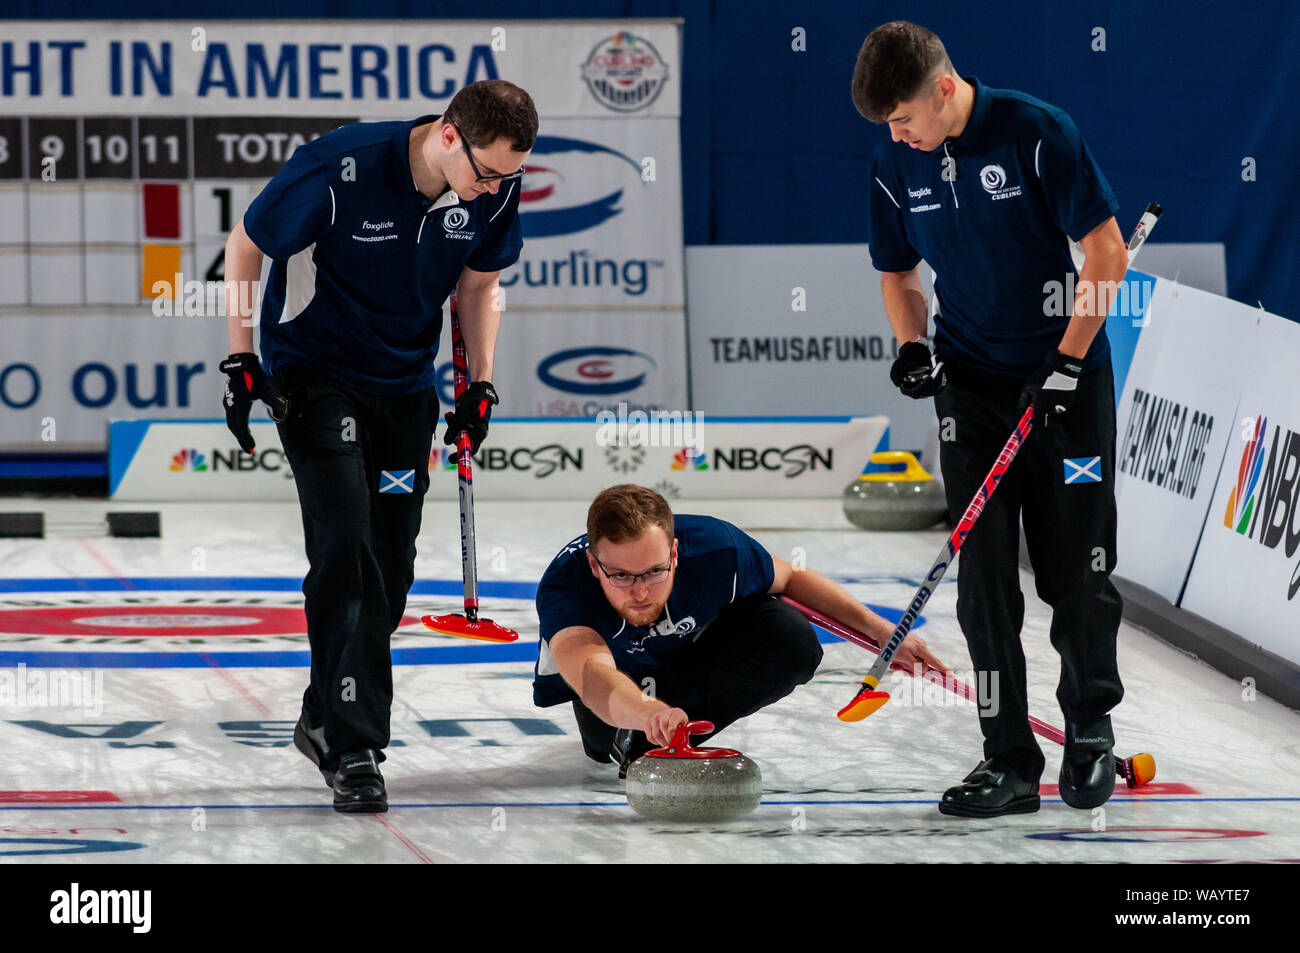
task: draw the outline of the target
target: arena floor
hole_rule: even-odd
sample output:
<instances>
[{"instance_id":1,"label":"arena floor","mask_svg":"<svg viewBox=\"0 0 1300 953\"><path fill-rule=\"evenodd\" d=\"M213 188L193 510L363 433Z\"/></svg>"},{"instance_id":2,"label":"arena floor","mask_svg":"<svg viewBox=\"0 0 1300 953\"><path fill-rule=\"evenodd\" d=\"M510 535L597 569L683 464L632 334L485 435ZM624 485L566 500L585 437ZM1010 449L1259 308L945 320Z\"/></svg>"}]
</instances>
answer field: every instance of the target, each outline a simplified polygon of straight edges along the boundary
<instances>
[{"instance_id":1,"label":"arena floor","mask_svg":"<svg viewBox=\"0 0 1300 953\"><path fill-rule=\"evenodd\" d=\"M0 738L10 790L0 792L0 862L660 862L1049 861L1144 862L1283 861L1300 859L1300 716L1127 624L1118 641L1126 698L1113 715L1120 755L1151 751L1159 765L1156 781L1136 794L1124 788L1098 813L1071 809L1046 785L1040 813L988 820L953 820L937 813L936 798L981 760L976 711L900 677L888 683L895 698L868 721L850 726L835 719L874 657L826 634L826 659L812 684L718 736L759 763L765 782L762 806L741 821L707 825L650 822L630 810L615 772L585 759L568 708L535 709L529 692L537 624L530 599L550 556L583 528L584 504L480 502L477 515L484 613L521 631L516 646L467 643L429 633L417 620L423 613L456 611L461 603L456 504L427 504L408 622L393 636L396 696L386 774L392 810L385 816L338 816L318 773L289 743L307 673L300 586L305 567L298 508L291 504L175 504L162 506L163 538L130 540L102 536L103 502L6 500L3 509L44 509L48 539L0 541L0 673L11 673L6 696L0 684ZM798 553L875 608L901 610L942 544L942 533L870 534L848 528L835 501L701 503L677 508L731 519L787 560ZM1026 574L1025 646L1035 715L1060 726L1054 691L1059 664L1046 636L1050 616ZM940 586L917 630L954 670L971 668L953 612L960 560ZM1060 747L1043 740L1051 782L1059 765ZM73 680L85 690L75 705L66 703Z\"/></svg>"}]
</instances>

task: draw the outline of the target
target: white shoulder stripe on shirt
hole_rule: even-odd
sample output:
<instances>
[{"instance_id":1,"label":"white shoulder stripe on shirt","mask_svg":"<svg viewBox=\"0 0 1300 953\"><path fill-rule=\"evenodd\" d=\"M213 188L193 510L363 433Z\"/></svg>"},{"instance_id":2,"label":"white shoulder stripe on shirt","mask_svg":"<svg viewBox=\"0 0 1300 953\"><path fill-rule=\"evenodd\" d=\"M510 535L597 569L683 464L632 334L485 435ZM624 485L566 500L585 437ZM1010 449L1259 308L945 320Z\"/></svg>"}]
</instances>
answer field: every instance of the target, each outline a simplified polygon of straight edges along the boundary
<instances>
[{"instance_id":1,"label":"white shoulder stripe on shirt","mask_svg":"<svg viewBox=\"0 0 1300 953\"><path fill-rule=\"evenodd\" d=\"M543 676L548 675L560 674L558 667L549 648L549 643L539 638L539 647L538 674Z\"/></svg>"},{"instance_id":2,"label":"white shoulder stripe on shirt","mask_svg":"<svg viewBox=\"0 0 1300 953\"><path fill-rule=\"evenodd\" d=\"M1042 143L1042 139L1040 138L1036 146L1035 153L1035 173L1041 180L1041 173L1039 167L1039 155Z\"/></svg>"},{"instance_id":3,"label":"white shoulder stripe on shirt","mask_svg":"<svg viewBox=\"0 0 1300 953\"><path fill-rule=\"evenodd\" d=\"M510 189L507 194L500 207L489 219L489 224L494 220L507 205L518 180L511 180Z\"/></svg>"},{"instance_id":4,"label":"white shoulder stripe on shirt","mask_svg":"<svg viewBox=\"0 0 1300 953\"><path fill-rule=\"evenodd\" d=\"M317 271L313 257L315 242L306 248L290 257L286 264L285 293L279 323L287 323L295 319L304 311L314 298Z\"/></svg>"},{"instance_id":5,"label":"white shoulder stripe on shirt","mask_svg":"<svg viewBox=\"0 0 1300 953\"><path fill-rule=\"evenodd\" d=\"M335 224L336 208L336 198L331 186L327 185L331 198L331 219L330 223L332 227Z\"/></svg>"},{"instance_id":6,"label":"white shoulder stripe on shirt","mask_svg":"<svg viewBox=\"0 0 1300 953\"><path fill-rule=\"evenodd\" d=\"M901 207L893 195L879 178L875 176L875 180L891 199L897 208L901 208Z\"/></svg>"}]
</instances>

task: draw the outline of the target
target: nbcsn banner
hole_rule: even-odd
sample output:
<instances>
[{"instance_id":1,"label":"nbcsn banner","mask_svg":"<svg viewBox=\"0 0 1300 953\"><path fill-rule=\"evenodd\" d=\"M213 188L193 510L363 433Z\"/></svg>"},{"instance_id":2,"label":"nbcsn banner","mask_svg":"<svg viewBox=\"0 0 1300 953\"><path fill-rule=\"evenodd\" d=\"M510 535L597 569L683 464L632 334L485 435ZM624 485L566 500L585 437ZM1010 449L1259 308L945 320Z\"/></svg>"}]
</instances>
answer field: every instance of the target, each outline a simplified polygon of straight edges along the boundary
<instances>
[{"instance_id":1,"label":"nbcsn banner","mask_svg":"<svg viewBox=\"0 0 1300 953\"><path fill-rule=\"evenodd\" d=\"M837 498L861 472L874 449L883 447L889 423L887 417L707 419L679 413L656 415L633 410L620 415L606 414L596 419L493 420L488 437L474 458L474 493L479 500L591 500L601 489L619 483L640 483L672 499ZM292 469L272 422L252 422L255 453L242 453L222 421L131 421L112 422L109 448L110 496L117 501L297 501ZM458 496L456 468L439 440L424 463L430 471L429 499L452 501ZM411 460L374 461L383 474L374 492L401 492L410 488Z\"/></svg>"}]
</instances>

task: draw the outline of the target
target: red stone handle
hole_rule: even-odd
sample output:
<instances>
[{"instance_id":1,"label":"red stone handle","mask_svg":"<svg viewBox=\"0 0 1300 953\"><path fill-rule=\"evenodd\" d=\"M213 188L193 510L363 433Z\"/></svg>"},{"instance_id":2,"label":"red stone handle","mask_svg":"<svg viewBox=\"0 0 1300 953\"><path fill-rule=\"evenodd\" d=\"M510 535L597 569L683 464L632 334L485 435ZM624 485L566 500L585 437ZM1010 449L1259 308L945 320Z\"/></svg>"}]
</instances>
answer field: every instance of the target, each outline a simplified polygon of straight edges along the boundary
<instances>
[{"instance_id":1,"label":"red stone handle","mask_svg":"<svg viewBox=\"0 0 1300 953\"><path fill-rule=\"evenodd\" d=\"M677 727L671 741L665 750L672 754L679 754L684 756L686 752L697 750L690 745L690 736L712 733L714 729L714 723L707 721L686 721Z\"/></svg>"},{"instance_id":2,"label":"red stone handle","mask_svg":"<svg viewBox=\"0 0 1300 953\"><path fill-rule=\"evenodd\" d=\"M703 748L695 747L690 744L690 736L706 734L714 732L715 726L712 722L700 720L683 723L676 728L673 737L667 746L650 750L645 756L656 758L697 759L742 757L741 753L733 749L707 747Z\"/></svg>"}]
</instances>

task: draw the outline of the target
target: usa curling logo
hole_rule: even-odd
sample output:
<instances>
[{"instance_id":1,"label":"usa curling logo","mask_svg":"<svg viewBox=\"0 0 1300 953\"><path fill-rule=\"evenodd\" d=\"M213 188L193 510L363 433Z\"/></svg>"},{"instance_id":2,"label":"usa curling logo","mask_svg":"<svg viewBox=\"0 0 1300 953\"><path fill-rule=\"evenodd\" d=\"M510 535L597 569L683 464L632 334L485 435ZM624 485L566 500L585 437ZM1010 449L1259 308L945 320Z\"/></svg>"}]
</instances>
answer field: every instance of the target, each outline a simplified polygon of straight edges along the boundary
<instances>
[{"instance_id":1,"label":"usa curling logo","mask_svg":"<svg viewBox=\"0 0 1300 953\"><path fill-rule=\"evenodd\" d=\"M634 184L643 185L641 164L631 156L602 144L577 138L557 136L539 136L532 152L533 161L526 166L525 178L520 195L520 221L524 237L531 239L578 233L597 226L622 213L624 191Z\"/></svg>"},{"instance_id":2,"label":"usa curling logo","mask_svg":"<svg viewBox=\"0 0 1300 953\"><path fill-rule=\"evenodd\" d=\"M537 368L537 376L545 385L570 393L589 395L608 395L626 392L642 386L650 372L657 369L657 364L652 357L641 352L624 348L600 346L562 350L549 355L540 362Z\"/></svg>"},{"instance_id":3,"label":"usa curling logo","mask_svg":"<svg viewBox=\"0 0 1300 953\"><path fill-rule=\"evenodd\" d=\"M1253 431L1243 450L1236 484L1230 492L1224 518L1224 525L1239 534L1246 535L1256 506L1256 493L1263 464L1263 437L1267 430L1267 419L1261 415L1256 418Z\"/></svg>"},{"instance_id":4,"label":"usa curling logo","mask_svg":"<svg viewBox=\"0 0 1300 953\"><path fill-rule=\"evenodd\" d=\"M632 112L649 106L663 90L668 76L667 65L652 44L643 38L623 30L595 45L581 69L581 75L592 95L603 105L615 111Z\"/></svg>"},{"instance_id":5,"label":"usa curling logo","mask_svg":"<svg viewBox=\"0 0 1300 953\"><path fill-rule=\"evenodd\" d=\"M675 471L692 470L700 471L709 469L706 452L701 448L687 446L675 453L671 467Z\"/></svg>"},{"instance_id":6,"label":"usa curling logo","mask_svg":"<svg viewBox=\"0 0 1300 953\"><path fill-rule=\"evenodd\" d=\"M180 450L172 456L169 470L177 472L189 470L202 472L208 470L205 455L193 448Z\"/></svg>"}]
</instances>

